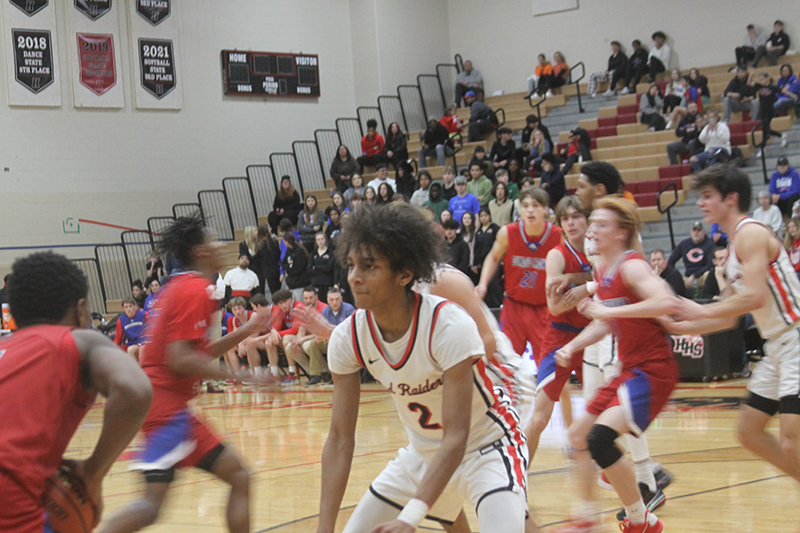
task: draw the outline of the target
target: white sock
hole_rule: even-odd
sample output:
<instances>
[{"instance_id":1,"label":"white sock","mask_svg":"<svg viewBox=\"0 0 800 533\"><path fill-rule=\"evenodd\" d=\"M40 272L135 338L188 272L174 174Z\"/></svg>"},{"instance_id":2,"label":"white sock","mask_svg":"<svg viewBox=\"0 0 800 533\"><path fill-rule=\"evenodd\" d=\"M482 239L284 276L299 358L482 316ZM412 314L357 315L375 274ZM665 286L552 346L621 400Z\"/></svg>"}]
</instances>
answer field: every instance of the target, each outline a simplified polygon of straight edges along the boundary
<instances>
[{"instance_id":1,"label":"white sock","mask_svg":"<svg viewBox=\"0 0 800 533\"><path fill-rule=\"evenodd\" d=\"M291 374L295 374L296 372L296 366L292 365L289 365L288 368L289 373Z\"/></svg>"},{"instance_id":2,"label":"white sock","mask_svg":"<svg viewBox=\"0 0 800 533\"><path fill-rule=\"evenodd\" d=\"M631 506L625 506L626 513L628 518L632 524L640 524L645 521L646 509L645 505L642 499L640 498L637 503Z\"/></svg>"},{"instance_id":3,"label":"white sock","mask_svg":"<svg viewBox=\"0 0 800 533\"><path fill-rule=\"evenodd\" d=\"M626 441L627 446L631 454L635 467L637 482L646 484L653 493L656 489L656 482L653 473L653 462L650 454L647 440L644 435L638 438L628 435Z\"/></svg>"},{"instance_id":4,"label":"white sock","mask_svg":"<svg viewBox=\"0 0 800 533\"><path fill-rule=\"evenodd\" d=\"M577 508L575 512L575 516L580 519L590 521L594 520L595 512L595 508L594 503L590 501L580 500L578 503Z\"/></svg>"},{"instance_id":5,"label":"white sock","mask_svg":"<svg viewBox=\"0 0 800 533\"><path fill-rule=\"evenodd\" d=\"M270 369L273 377L279 377L279 367L277 366L270 366Z\"/></svg>"}]
</instances>

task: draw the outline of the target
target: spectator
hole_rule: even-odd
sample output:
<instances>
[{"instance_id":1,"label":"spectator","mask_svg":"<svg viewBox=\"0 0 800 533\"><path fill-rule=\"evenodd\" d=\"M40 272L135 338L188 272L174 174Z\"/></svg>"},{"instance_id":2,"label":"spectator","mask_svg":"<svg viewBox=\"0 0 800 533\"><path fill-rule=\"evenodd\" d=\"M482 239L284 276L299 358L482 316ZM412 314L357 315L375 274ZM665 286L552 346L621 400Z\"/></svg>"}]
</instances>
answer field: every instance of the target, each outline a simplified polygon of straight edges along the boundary
<instances>
[{"instance_id":1,"label":"spectator","mask_svg":"<svg viewBox=\"0 0 800 533\"><path fill-rule=\"evenodd\" d=\"M306 307L301 303L292 297L292 292L287 290L281 290L273 294L274 307L270 310L276 317L269 332L265 334L251 339L247 346L248 359L251 371L256 376L263 376L264 370L261 365L261 359L260 350L266 350L271 373L274 378L278 378L280 374L279 363L279 355L285 352L285 345L299 333L300 323L291 315L294 309ZM289 365L289 375L296 379L296 367Z\"/></svg>"},{"instance_id":2,"label":"spectator","mask_svg":"<svg viewBox=\"0 0 800 533\"><path fill-rule=\"evenodd\" d=\"M140 347L144 342L145 311L138 308L137 304L133 298L127 298L122 301L123 312L117 317L114 343L127 351L128 354L138 361Z\"/></svg>"},{"instance_id":3,"label":"spectator","mask_svg":"<svg viewBox=\"0 0 800 533\"><path fill-rule=\"evenodd\" d=\"M697 68L690 68L689 75L691 86L697 89L703 106L707 106L711 103L710 92L708 86L708 80L705 76L701 75Z\"/></svg>"},{"instance_id":4,"label":"spectator","mask_svg":"<svg viewBox=\"0 0 800 533\"><path fill-rule=\"evenodd\" d=\"M348 148L344 145L340 145L337 150L337 153L333 159L329 172L331 178L334 180L337 190L343 192L350 188L353 175L357 174L360 170L359 162L352 156Z\"/></svg>"},{"instance_id":5,"label":"spectator","mask_svg":"<svg viewBox=\"0 0 800 533\"><path fill-rule=\"evenodd\" d=\"M775 112L778 113L791 108L796 105L800 96L800 83L796 75L794 75L791 65L785 64L781 66L781 76L777 82L777 87L782 91L774 105Z\"/></svg>"},{"instance_id":6,"label":"spectator","mask_svg":"<svg viewBox=\"0 0 800 533\"><path fill-rule=\"evenodd\" d=\"M156 299L158 293L161 287L160 283L158 279L152 279L150 282L148 287L149 293L145 301L144 309L143 310L147 313L151 312Z\"/></svg>"},{"instance_id":7,"label":"spectator","mask_svg":"<svg viewBox=\"0 0 800 533\"><path fill-rule=\"evenodd\" d=\"M662 110L665 115L670 114L674 108L680 105L683 98L684 90L681 75L679 69L672 69L670 80L665 87L664 98L664 105Z\"/></svg>"},{"instance_id":8,"label":"spectator","mask_svg":"<svg viewBox=\"0 0 800 533\"><path fill-rule=\"evenodd\" d=\"M500 139L493 143L489 157L495 170L501 168L507 169L509 161L515 157L516 147L514 141L511 140L512 130L506 127L501 127L496 131Z\"/></svg>"},{"instance_id":9,"label":"spectator","mask_svg":"<svg viewBox=\"0 0 800 533\"><path fill-rule=\"evenodd\" d=\"M456 220L450 219L442 223L446 245L448 250L449 258L448 264L468 275L470 263L470 253L468 244L457 234L459 225Z\"/></svg>"},{"instance_id":10,"label":"spectator","mask_svg":"<svg viewBox=\"0 0 800 533\"><path fill-rule=\"evenodd\" d=\"M376 203L377 197L375 189L371 186L367 186L365 190L364 197L364 205L369 206L374 206Z\"/></svg>"},{"instance_id":11,"label":"spectator","mask_svg":"<svg viewBox=\"0 0 800 533\"><path fill-rule=\"evenodd\" d=\"M552 73L549 84L549 89L561 87L567 84L569 80L569 68L563 55L560 51L555 51L553 60ZM552 93L547 95L552 96Z\"/></svg>"},{"instance_id":12,"label":"spectator","mask_svg":"<svg viewBox=\"0 0 800 533\"><path fill-rule=\"evenodd\" d=\"M480 163L483 166L485 174L492 179L494 175L494 166L491 160L487 156L486 151L483 145L479 145L474 148L473 155L466 168L468 170L471 165L476 162Z\"/></svg>"},{"instance_id":13,"label":"spectator","mask_svg":"<svg viewBox=\"0 0 800 533\"><path fill-rule=\"evenodd\" d=\"M527 154L528 162L527 166L529 173L532 168L535 171L541 171L541 162L543 155L552 152L552 145L547 140L542 132L538 129L533 132L532 140L530 144L530 152Z\"/></svg>"},{"instance_id":14,"label":"spectator","mask_svg":"<svg viewBox=\"0 0 800 533\"><path fill-rule=\"evenodd\" d=\"M340 214L346 211L350 210L345 200L342 192L336 191L331 197L332 201L332 205L325 209L325 215L328 216L330 212L334 208L338 210Z\"/></svg>"},{"instance_id":15,"label":"spectator","mask_svg":"<svg viewBox=\"0 0 800 533\"><path fill-rule=\"evenodd\" d=\"M636 93L636 88L644 74L648 73L648 53L646 49L642 47L641 42L637 39L632 42L633 52L629 59L625 82L625 88L624 86L620 94L627 94L631 92Z\"/></svg>"},{"instance_id":16,"label":"spectator","mask_svg":"<svg viewBox=\"0 0 800 533\"><path fill-rule=\"evenodd\" d=\"M241 297L249 302L250 296L254 294L259 285L259 281L257 275L253 271L249 269L249 261L246 255L241 255L238 260L238 266L229 270L224 276L225 285L231 289L231 297Z\"/></svg>"},{"instance_id":17,"label":"spectator","mask_svg":"<svg viewBox=\"0 0 800 533\"><path fill-rule=\"evenodd\" d=\"M782 214L779 208L772 203L771 195L768 190L761 190L758 194L758 207L753 211L752 218L770 227L779 238L782 238L782 229L783 221Z\"/></svg>"},{"instance_id":18,"label":"spectator","mask_svg":"<svg viewBox=\"0 0 800 533\"><path fill-rule=\"evenodd\" d=\"M565 178L563 172L558 169L557 159L553 153L547 153L542 158L542 167L543 171L541 176L540 187L548 193L550 200L550 208L554 209L558 203L567 193Z\"/></svg>"},{"instance_id":19,"label":"spectator","mask_svg":"<svg viewBox=\"0 0 800 533\"><path fill-rule=\"evenodd\" d=\"M311 193L306 196L304 209L301 213L298 222L298 230L300 234L301 240L305 246L312 248L316 233L323 231L326 220L324 212L318 205L316 196Z\"/></svg>"},{"instance_id":20,"label":"spectator","mask_svg":"<svg viewBox=\"0 0 800 533\"><path fill-rule=\"evenodd\" d=\"M788 137L786 133L781 133L771 129L771 122L774 117L775 111L774 107L781 93L781 89L776 86L768 73L762 72L758 77L758 82L753 86L759 98L759 116L761 120L762 130L762 141L759 146L759 150L756 154L757 159L762 156L762 152L771 137L780 137L782 147L786 146L788 142Z\"/></svg>"},{"instance_id":21,"label":"spectator","mask_svg":"<svg viewBox=\"0 0 800 533\"><path fill-rule=\"evenodd\" d=\"M449 211L455 221L459 221L463 215L464 212L469 211L476 214L480 209L480 205L477 197L467 191L467 182L466 178L462 176L458 176L455 180L456 196L450 199L449 204ZM471 168L479 168L477 165Z\"/></svg>"},{"instance_id":22,"label":"spectator","mask_svg":"<svg viewBox=\"0 0 800 533\"><path fill-rule=\"evenodd\" d=\"M611 44L612 53L608 60L607 69L603 72L598 72L591 75L588 83L587 92L591 98L595 98L597 85L601 82L609 81L608 89L603 96L609 97L614 95L619 81L624 80L626 72L628 61L627 55L621 51L621 44L617 41L612 41Z\"/></svg>"},{"instance_id":23,"label":"spectator","mask_svg":"<svg viewBox=\"0 0 800 533\"><path fill-rule=\"evenodd\" d=\"M683 157L688 156L690 157L703 150L702 144L697 140L702 129L702 118L698 115L696 102L690 102L687 106L687 113L680 121L675 131L676 136L680 137L681 139L668 144L666 148L668 157L671 165L676 165L680 164Z\"/></svg>"},{"instance_id":24,"label":"spectator","mask_svg":"<svg viewBox=\"0 0 800 533\"><path fill-rule=\"evenodd\" d=\"M460 227L457 233L468 246L469 250L469 267L470 267L466 273L474 283L478 283L471 268L474 263L473 258L476 228L475 220L476 215L468 211L462 215Z\"/></svg>"},{"instance_id":25,"label":"spectator","mask_svg":"<svg viewBox=\"0 0 800 533\"><path fill-rule=\"evenodd\" d=\"M489 201L488 208L491 219L497 222L501 227L511 223L512 218L514 201L508 196L508 185L499 180L494 186L492 191L493 199Z\"/></svg>"},{"instance_id":26,"label":"spectator","mask_svg":"<svg viewBox=\"0 0 800 533\"><path fill-rule=\"evenodd\" d=\"M407 146L407 140L405 135L397 122L392 122L389 126L386 136L385 144L386 146L386 154L388 161L392 163L396 171L400 165L407 166L409 157Z\"/></svg>"},{"instance_id":27,"label":"spectator","mask_svg":"<svg viewBox=\"0 0 800 533\"><path fill-rule=\"evenodd\" d=\"M3 286L0 290L0 303L8 303L7 296L8 289L8 285L10 278L10 274L6 274L3 279Z\"/></svg>"},{"instance_id":28,"label":"spectator","mask_svg":"<svg viewBox=\"0 0 800 533\"><path fill-rule=\"evenodd\" d=\"M334 268L336 260L332 251L329 247L330 241L325 233L320 232L315 235L315 252L309 256L308 267L312 286L316 289L316 294L323 299L327 299L327 291L334 283Z\"/></svg>"},{"instance_id":29,"label":"spectator","mask_svg":"<svg viewBox=\"0 0 800 533\"><path fill-rule=\"evenodd\" d=\"M718 112L714 109L710 109L706 115L706 124L698 137L698 141L705 145L705 150L695 155L690 158L691 167L693 172L698 172L703 169L716 163L723 163L728 161L731 154L730 131L726 123L719 122Z\"/></svg>"},{"instance_id":30,"label":"spectator","mask_svg":"<svg viewBox=\"0 0 800 533\"><path fill-rule=\"evenodd\" d=\"M257 229L258 250L253 257L250 267L256 273L260 283L260 287L272 294L281 289L281 251L279 243L274 239L268 224L260 223Z\"/></svg>"},{"instance_id":31,"label":"spectator","mask_svg":"<svg viewBox=\"0 0 800 533\"><path fill-rule=\"evenodd\" d=\"M351 186L343 194L346 203L349 205L351 201L353 194L358 194L363 196L365 185L364 187L363 177L357 173L352 176L351 181Z\"/></svg>"},{"instance_id":32,"label":"spectator","mask_svg":"<svg viewBox=\"0 0 800 533\"><path fill-rule=\"evenodd\" d=\"M418 159L420 168L427 168L427 157L436 158L438 166L445 166L446 158L452 156L454 151L451 145L448 130L433 115L428 118L427 128L421 136L422 144L418 150Z\"/></svg>"},{"instance_id":33,"label":"spectator","mask_svg":"<svg viewBox=\"0 0 800 533\"><path fill-rule=\"evenodd\" d=\"M510 185L514 184L513 191L510 187L509 192L511 195L512 191L514 195L518 194L518 190L516 184L521 182L523 178L528 177L527 172L523 171L520 161L515 158L510 161L508 171L508 180Z\"/></svg>"},{"instance_id":34,"label":"spectator","mask_svg":"<svg viewBox=\"0 0 800 533\"><path fill-rule=\"evenodd\" d=\"M432 181L430 174L427 170L421 170L418 175L418 181L419 187L412 195L409 202L416 207L422 208L429 198L430 188Z\"/></svg>"},{"instance_id":35,"label":"spectator","mask_svg":"<svg viewBox=\"0 0 800 533\"><path fill-rule=\"evenodd\" d=\"M341 223L342 221L341 213L338 208L332 207L328 215L328 222L325 229L325 234L330 244L331 248L335 248L335 244L337 243L342 227ZM349 209L347 212L350 213Z\"/></svg>"},{"instance_id":36,"label":"spectator","mask_svg":"<svg viewBox=\"0 0 800 533\"><path fill-rule=\"evenodd\" d=\"M133 281L131 285L131 293L132 297L140 309L144 309L145 304L147 296L142 281L139 279Z\"/></svg>"},{"instance_id":37,"label":"spectator","mask_svg":"<svg viewBox=\"0 0 800 533\"><path fill-rule=\"evenodd\" d=\"M367 121L367 135L363 137L361 141L362 155L357 160L361 168L362 174L365 166L375 166L380 163L385 164L387 160L385 153L385 142L383 138L377 131L377 122L374 118Z\"/></svg>"},{"instance_id":38,"label":"spectator","mask_svg":"<svg viewBox=\"0 0 800 533\"><path fill-rule=\"evenodd\" d=\"M249 319L253 312L246 309L247 303L245 299L240 297L235 297L229 301L228 306L231 310L231 314L226 320L226 335L235 331L244 325ZM246 359L247 355L246 348L249 338L244 340L224 354L224 359L229 373L233 375L239 375L241 366L240 359Z\"/></svg>"},{"instance_id":39,"label":"spectator","mask_svg":"<svg viewBox=\"0 0 800 533\"><path fill-rule=\"evenodd\" d=\"M702 221L698 221L693 224L690 237L681 241L678 245L672 252L668 260L668 265L674 269L679 260L682 260L684 264L684 280L687 288L695 285L697 281L712 267L711 260L715 246L713 241L706 235Z\"/></svg>"},{"instance_id":40,"label":"spectator","mask_svg":"<svg viewBox=\"0 0 800 533\"><path fill-rule=\"evenodd\" d=\"M377 206L385 205L391 202L394 196L394 192L388 182L384 182L378 186L375 204Z\"/></svg>"},{"instance_id":41,"label":"spectator","mask_svg":"<svg viewBox=\"0 0 800 533\"><path fill-rule=\"evenodd\" d=\"M682 120L682 119L688 112L688 103L695 103L697 107L698 112L701 113L704 105L698 89L693 86L692 85L690 76L684 76L681 81L684 91L684 95L680 105L674 108L666 125L666 129L669 129Z\"/></svg>"},{"instance_id":42,"label":"spectator","mask_svg":"<svg viewBox=\"0 0 800 533\"><path fill-rule=\"evenodd\" d=\"M258 249L257 228L254 226L246 226L243 232L243 240L239 244L239 256L246 255L251 262L254 255L257 253Z\"/></svg>"},{"instance_id":43,"label":"spectator","mask_svg":"<svg viewBox=\"0 0 800 533\"><path fill-rule=\"evenodd\" d=\"M503 169L497 171L496 178L496 183L504 183L506 186L506 197L511 200L516 200L519 195L519 189L516 183L510 181L509 175L511 173ZM517 160L512 160L513 163Z\"/></svg>"},{"instance_id":44,"label":"spectator","mask_svg":"<svg viewBox=\"0 0 800 533\"><path fill-rule=\"evenodd\" d=\"M302 289L306 286L310 284L310 276L308 272L308 252L301 242L297 242L293 233L288 233L284 235L284 241L287 247L287 251L282 262L282 268L285 273L285 277L284 281L291 292L294 299L298 300L302 298ZM275 295L272 296L274 301Z\"/></svg>"},{"instance_id":45,"label":"spectator","mask_svg":"<svg viewBox=\"0 0 800 533\"><path fill-rule=\"evenodd\" d=\"M383 183L388 183L391 187L394 192L396 189L396 183L394 179L388 177L388 169L386 163L379 163L375 166L377 175L368 185L370 187L377 193L380 185Z\"/></svg>"},{"instance_id":46,"label":"spectator","mask_svg":"<svg viewBox=\"0 0 800 533\"><path fill-rule=\"evenodd\" d=\"M714 242L716 246L720 246L725 247L728 243L728 236L725 232L720 224L716 223L712 223L710 231L710 237Z\"/></svg>"},{"instance_id":47,"label":"spectator","mask_svg":"<svg viewBox=\"0 0 800 533\"><path fill-rule=\"evenodd\" d=\"M362 208L365 203L365 197L358 193L354 193L350 198L350 208L352 213L358 212L359 209ZM345 215L351 212L346 212L348 213L342 214L342 221L344 221ZM373 191L373 198L374 196L374 189ZM366 187L365 192L366 194Z\"/></svg>"},{"instance_id":48,"label":"spectator","mask_svg":"<svg viewBox=\"0 0 800 533\"><path fill-rule=\"evenodd\" d=\"M321 381L321 373L323 368L328 370L324 360L313 362L313 369L311 359L304 351L303 347L307 342L315 340L315 335L307 333L305 326L301 321L296 335L291 335L284 336L283 341L287 362L290 372L281 384L286 386L298 384L299 380L296 375L291 377L292 368L298 365L305 369L309 373L309 378L316 377ZM327 306L319 300L318 294L313 286L303 288L303 301L305 310L314 310L316 314L321 314Z\"/></svg>"},{"instance_id":49,"label":"spectator","mask_svg":"<svg viewBox=\"0 0 800 533\"><path fill-rule=\"evenodd\" d=\"M461 120L457 114L458 107L454 104L452 104L445 109L443 116L439 119L439 123L447 129L450 139L460 132L463 125Z\"/></svg>"},{"instance_id":50,"label":"spectator","mask_svg":"<svg viewBox=\"0 0 800 533\"><path fill-rule=\"evenodd\" d=\"M795 272L800 279L800 218L794 217L787 222L786 246L789 252L789 256Z\"/></svg>"},{"instance_id":51,"label":"spectator","mask_svg":"<svg viewBox=\"0 0 800 533\"><path fill-rule=\"evenodd\" d=\"M286 243L286 239L285 238L288 233L292 233L294 235L295 241L300 241L300 234L286 218L280 222L280 232L281 238L279 242L280 258L280 281L282 284L285 278L285 273L283 269L283 262L289 249Z\"/></svg>"},{"instance_id":52,"label":"spectator","mask_svg":"<svg viewBox=\"0 0 800 533\"><path fill-rule=\"evenodd\" d=\"M442 187L441 183L435 182L430 185L430 189L427 201L423 204L423 208L427 209L434 214L434 220L440 220L442 212L448 210L449 206L449 201L443 198L442 193Z\"/></svg>"},{"instance_id":53,"label":"spectator","mask_svg":"<svg viewBox=\"0 0 800 533\"><path fill-rule=\"evenodd\" d=\"M465 96L465 100L471 109L468 131L468 142L478 142L483 140L483 136L497 127L497 119L492 109L486 103L481 100L477 100L474 91L468 91Z\"/></svg>"},{"instance_id":54,"label":"spectator","mask_svg":"<svg viewBox=\"0 0 800 533\"><path fill-rule=\"evenodd\" d=\"M649 89L640 99L639 111L641 123L649 126L648 131L662 131L665 127L666 123L661 114L664 103L657 85L653 84Z\"/></svg>"},{"instance_id":55,"label":"spectator","mask_svg":"<svg viewBox=\"0 0 800 533\"><path fill-rule=\"evenodd\" d=\"M395 173L395 188L396 188L394 196L395 200L403 199L408 200L413 194L417 188L417 184L410 167L406 165L401 164L397 169Z\"/></svg>"},{"instance_id":56,"label":"spectator","mask_svg":"<svg viewBox=\"0 0 800 533\"><path fill-rule=\"evenodd\" d=\"M784 217L791 216L792 208L793 204L800 198L800 176L795 168L790 167L788 160L784 155L777 160L777 168L770 178L769 191L772 196L772 203L778 207Z\"/></svg>"},{"instance_id":57,"label":"spectator","mask_svg":"<svg viewBox=\"0 0 800 533\"><path fill-rule=\"evenodd\" d=\"M649 78L650 83L655 83L657 73L665 72L669 65L671 52L670 48L666 43L666 35L660 31L655 31L652 36L654 42L654 46L651 50L648 58Z\"/></svg>"},{"instance_id":58,"label":"spectator","mask_svg":"<svg viewBox=\"0 0 800 533\"><path fill-rule=\"evenodd\" d=\"M730 81L723 93L724 116L723 121L729 123L731 111L738 112L746 110L750 112L751 120L758 120L759 104L756 98L756 92L754 87L748 83L748 74L744 67L737 67L736 74L734 78Z\"/></svg>"},{"instance_id":59,"label":"spectator","mask_svg":"<svg viewBox=\"0 0 800 533\"><path fill-rule=\"evenodd\" d=\"M564 175L568 174L575 162L591 160L590 149L591 139L585 129L579 127L570 132L570 141L566 148L562 149L561 154L565 161L562 170Z\"/></svg>"},{"instance_id":60,"label":"spectator","mask_svg":"<svg viewBox=\"0 0 800 533\"><path fill-rule=\"evenodd\" d=\"M166 276L166 270L157 250L153 249L150 256L145 265L146 271L146 285L149 286L150 284L149 280L157 279L160 283Z\"/></svg>"},{"instance_id":61,"label":"spectator","mask_svg":"<svg viewBox=\"0 0 800 533\"><path fill-rule=\"evenodd\" d=\"M493 246L498 232L500 228L492 219L489 209L483 207L478 214L479 226L476 232L473 253L473 257L471 269L474 276L480 279L480 275L485 258L491 250ZM490 283L487 289L486 303L491 307L498 307L502 304L503 291L499 281L499 272Z\"/></svg>"},{"instance_id":62,"label":"spectator","mask_svg":"<svg viewBox=\"0 0 800 533\"><path fill-rule=\"evenodd\" d=\"M552 92L549 89L549 85L550 79L553 73L553 67L547 60L545 54L538 54L538 63L533 74L527 79L528 87L528 95L531 96L535 92L541 97L544 93L548 96L553 96Z\"/></svg>"},{"instance_id":63,"label":"spectator","mask_svg":"<svg viewBox=\"0 0 800 533\"><path fill-rule=\"evenodd\" d=\"M483 172L483 167L476 163L472 163L469 170L471 178L467 185L467 192L475 197L478 201L481 207L487 206L491 198L492 182ZM478 209L473 209L473 214L477 213ZM460 220L460 216L455 219Z\"/></svg>"},{"instance_id":64,"label":"spectator","mask_svg":"<svg viewBox=\"0 0 800 533\"><path fill-rule=\"evenodd\" d=\"M724 247L718 247L714 250L712 261L713 267L707 276L701 292L701 298L708 300L718 300L721 294L727 287L727 280L725 266L728 250Z\"/></svg>"},{"instance_id":65,"label":"spectator","mask_svg":"<svg viewBox=\"0 0 800 533\"><path fill-rule=\"evenodd\" d=\"M312 386L320 384L333 385L330 373L327 369L327 364L325 359L327 354L328 340L315 337L302 343L303 352L307 355L307 362L303 365L310 377L305 386ZM341 293L336 287L328 291L327 298L328 305L321 312L321 317L334 327L338 325L348 318L355 312L355 308L350 304L344 301Z\"/></svg>"},{"instance_id":66,"label":"spectator","mask_svg":"<svg viewBox=\"0 0 800 533\"><path fill-rule=\"evenodd\" d=\"M300 196L293 187L290 176L286 175L281 178L280 186L273 202L273 210L268 216L268 222L273 233L278 234L279 225L282 219L288 219L292 225L296 225L298 220L298 215L302 211L303 207Z\"/></svg>"},{"instance_id":67,"label":"spectator","mask_svg":"<svg viewBox=\"0 0 800 533\"><path fill-rule=\"evenodd\" d=\"M526 125L521 132L521 136L520 147L517 149L516 158L521 161L526 161L530 154L531 148L531 139L535 130L539 129L548 141L552 148L552 142L549 138L549 131L540 121L537 115L531 114L526 117Z\"/></svg>"},{"instance_id":68,"label":"spectator","mask_svg":"<svg viewBox=\"0 0 800 533\"><path fill-rule=\"evenodd\" d=\"M464 61L464 68L457 76L457 81L455 91L456 105L460 106L462 99L466 100L464 97L470 92L474 93L483 91L483 81L480 72L476 69L474 69L471 60Z\"/></svg>"},{"instance_id":69,"label":"spectator","mask_svg":"<svg viewBox=\"0 0 800 533\"><path fill-rule=\"evenodd\" d=\"M456 190L454 181L456 176L455 175L455 170L452 166L447 166L443 168L442 189L442 196L448 203L450 199L456 195Z\"/></svg>"},{"instance_id":70,"label":"spectator","mask_svg":"<svg viewBox=\"0 0 800 533\"><path fill-rule=\"evenodd\" d=\"M755 57L753 63L753 68L757 67L762 58L766 58L769 63L773 66L777 64L777 60L788 51L790 44L790 39L783 31L783 21L776 20L773 27L773 32L768 38L765 45L756 47Z\"/></svg>"},{"instance_id":71,"label":"spectator","mask_svg":"<svg viewBox=\"0 0 800 533\"><path fill-rule=\"evenodd\" d=\"M655 274L660 277L669 284L673 292L678 296L683 297L687 297L687 292L683 278L679 272L668 264L664 250L660 249L654 249L650 254L650 264Z\"/></svg>"},{"instance_id":72,"label":"spectator","mask_svg":"<svg viewBox=\"0 0 800 533\"><path fill-rule=\"evenodd\" d=\"M744 40L743 45L735 49L736 61L737 67L747 69L747 63L755 58L757 49L766 47L767 36L760 34L752 23L747 26L747 35Z\"/></svg>"}]
</instances>

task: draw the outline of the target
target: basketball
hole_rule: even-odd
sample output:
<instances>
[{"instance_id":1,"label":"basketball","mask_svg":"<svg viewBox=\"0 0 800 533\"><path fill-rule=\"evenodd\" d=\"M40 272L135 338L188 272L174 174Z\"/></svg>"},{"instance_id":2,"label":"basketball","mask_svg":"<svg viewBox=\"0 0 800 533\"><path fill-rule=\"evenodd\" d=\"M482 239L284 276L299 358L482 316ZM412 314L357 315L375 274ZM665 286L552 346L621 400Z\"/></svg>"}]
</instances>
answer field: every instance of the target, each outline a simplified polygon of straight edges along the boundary
<instances>
[{"instance_id":1,"label":"basketball","mask_svg":"<svg viewBox=\"0 0 800 533\"><path fill-rule=\"evenodd\" d=\"M48 480L43 499L44 506L49 516L50 523L55 533L89 533L94 529L97 511L96 507L89 497L82 479L68 465L62 464L53 476Z\"/></svg>"}]
</instances>

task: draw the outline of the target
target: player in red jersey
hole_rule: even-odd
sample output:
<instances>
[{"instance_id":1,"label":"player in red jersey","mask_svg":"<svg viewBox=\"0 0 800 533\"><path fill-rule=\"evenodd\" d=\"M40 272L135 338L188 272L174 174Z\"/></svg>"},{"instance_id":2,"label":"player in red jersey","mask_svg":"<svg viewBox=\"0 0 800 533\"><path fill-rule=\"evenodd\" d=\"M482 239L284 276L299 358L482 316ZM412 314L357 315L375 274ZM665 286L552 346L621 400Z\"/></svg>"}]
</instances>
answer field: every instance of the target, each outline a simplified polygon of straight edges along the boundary
<instances>
[{"instance_id":1,"label":"player in red jersey","mask_svg":"<svg viewBox=\"0 0 800 533\"><path fill-rule=\"evenodd\" d=\"M133 532L152 524L157 517L177 467L197 467L205 470L232 486L226 513L230 532L243 533L250 531L249 492L249 475L235 452L221 443L221 439L209 428L190 413L187 404L194 396L197 384L202 378L235 380L236 376L211 367L209 363L264 326L265 320L257 313L242 327L209 344L207 335L211 317L217 306L210 277L222 267L223 246L205 226L201 217L179 217L163 234L159 245L164 255L173 255L180 263L182 271L174 275L161 291L153 309L148 341L140 364L153 384L153 406L143 426L146 442L138 468L144 471L146 485L144 497L114 514L102 529L102 533Z\"/></svg>"},{"instance_id":2,"label":"player in red jersey","mask_svg":"<svg viewBox=\"0 0 800 533\"><path fill-rule=\"evenodd\" d=\"M565 293L550 281L556 277L569 277L566 288L573 288L592 280L591 267L583 251L588 215L576 196L562 198L555 210L556 221L565 233L567 240L549 251L546 260L547 283L550 288L547 295L549 318L549 324L545 332L541 350L544 355L537 372L538 383L534 411L525 428L531 462L538 446L540 436L550 420L554 407L573 371L581 378L582 354L578 352L567 367L557 365L555 355L556 351L579 334L591 321L566 302Z\"/></svg>"},{"instance_id":3,"label":"player in red jersey","mask_svg":"<svg viewBox=\"0 0 800 533\"><path fill-rule=\"evenodd\" d=\"M680 302L653 272L640 252L637 232L640 225L635 204L626 200L607 197L596 202L591 218L592 229L599 258L596 275L598 301L587 299L581 302L579 310L594 321L556 353L558 365L569 366L579 350L596 342L609 332L613 332L618 341L618 351L622 369L620 375L605 384L588 404L586 414L570 427L569 434L580 482L579 495L582 501L576 521L559 530L563 532L592 532L598 529L594 512L592 490L595 484L594 460L602 469L624 504L627 516L621 528L624 533L660 533L664 525L645 507L632 466L624 457L614 442L619 435L629 433L640 435L665 405L678 379L678 371L669 339L656 317L667 315L680 308Z\"/></svg>"},{"instance_id":4,"label":"player in red jersey","mask_svg":"<svg viewBox=\"0 0 800 533\"><path fill-rule=\"evenodd\" d=\"M46 481L57 469L70 440L98 393L107 398L100 437L92 453L86 460L73 462L73 468L82 476L93 503L100 505L101 483L114 462L134 437L145 419L153 392L146 377L133 358L121 356L119 349L105 335L85 329L91 327L87 280L75 264L62 256L46 251L20 259L14 263L8 289L8 300L19 330L0 340L0 486L0 531L7 533L52 533L42 502Z\"/></svg>"}]
</instances>

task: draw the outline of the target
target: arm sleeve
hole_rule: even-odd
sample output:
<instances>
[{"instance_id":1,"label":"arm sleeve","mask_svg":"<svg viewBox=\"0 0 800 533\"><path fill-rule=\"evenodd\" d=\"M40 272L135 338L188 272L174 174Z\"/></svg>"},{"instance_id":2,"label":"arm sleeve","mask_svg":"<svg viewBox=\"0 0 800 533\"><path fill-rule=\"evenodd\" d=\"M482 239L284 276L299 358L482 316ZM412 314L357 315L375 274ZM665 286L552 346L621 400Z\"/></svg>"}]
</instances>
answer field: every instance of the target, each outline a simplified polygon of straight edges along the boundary
<instances>
[{"instance_id":1,"label":"arm sleeve","mask_svg":"<svg viewBox=\"0 0 800 533\"><path fill-rule=\"evenodd\" d=\"M329 340L327 356L328 360L328 365L331 372L342 375L355 373L361 371L361 366L356 358L353 343L350 334L352 317L343 322L335 328Z\"/></svg>"},{"instance_id":2,"label":"arm sleeve","mask_svg":"<svg viewBox=\"0 0 800 533\"><path fill-rule=\"evenodd\" d=\"M444 371L467 359L480 357L485 351L475 323L462 308L450 302L443 305L438 314L436 320L432 326L431 351L434 358Z\"/></svg>"},{"instance_id":3,"label":"arm sleeve","mask_svg":"<svg viewBox=\"0 0 800 533\"><path fill-rule=\"evenodd\" d=\"M777 176L776 177L777 172L774 172L771 176L770 178L769 189L770 194L778 194L777 188L776 184Z\"/></svg>"},{"instance_id":4,"label":"arm sleeve","mask_svg":"<svg viewBox=\"0 0 800 533\"><path fill-rule=\"evenodd\" d=\"M683 254L682 255L681 242L672 252L669 257L668 261L668 265L674 268L677 263L681 258Z\"/></svg>"},{"instance_id":5,"label":"arm sleeve","mask_svg":"<svg viewBox=\"0 0 800 533\"><path fill-rule=\"evenodd\" d=\"M361 141L362 155L367 155L369 147L368 144L367 138L368 137L364 136Z\"/></svg>"},{"instance_id":6,"label":"arm sleeve","mask_svg":"<svg viewBox=\"0 0 800 533\"><path fill-rule=\"evenodd\" d=\"M797 171L793 169L793 171L791 174L792 179L789 194L790 196L800 193L800 176Z\"/></svg>"}]
</instances>

